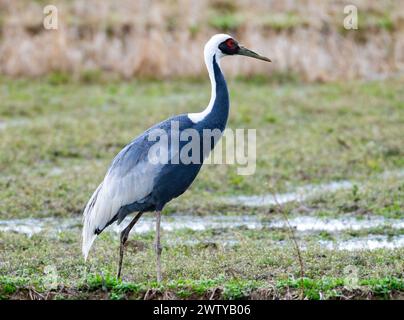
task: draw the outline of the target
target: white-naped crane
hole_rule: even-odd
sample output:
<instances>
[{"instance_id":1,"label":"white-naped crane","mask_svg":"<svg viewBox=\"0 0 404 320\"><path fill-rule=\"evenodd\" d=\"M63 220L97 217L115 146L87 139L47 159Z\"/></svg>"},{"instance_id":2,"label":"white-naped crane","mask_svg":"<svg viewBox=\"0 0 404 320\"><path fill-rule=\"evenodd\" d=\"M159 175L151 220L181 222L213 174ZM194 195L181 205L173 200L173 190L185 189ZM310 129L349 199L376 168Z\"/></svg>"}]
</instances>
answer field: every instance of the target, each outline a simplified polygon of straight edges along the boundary
<instances>
[{"instance_id":1,"label":"white-naped crane","mask_svg":"<svg viewBox=\"0 0 404 320\"><path fill-rule=\"evenodd\" d=\"M131 230L143 213L150 211L156 212L156 229L155 246L157 257L157 282L162 280L161 265L161 254L160 233L161 211L168 202L184 193L195 179L202 165L204 159L214 147L215 142L209 144L207 149L205 145L199 161L189 163L171 161L179 153L172 151L171 147L174 142L170 140L166 155L161 152L154 153L154 157L150 157L150 151L156 143L156 139L150 137L157 131L163 131L172 137L175 129L177 134L190 129L195 131L202 135L204 130L208 129L212 130L219 129L222 133L227 123L229 111L229 96L226 83L220 67L220 59L226 56L242 55L270 62L271 60L256 53L240 45L231 36L224 34L215 34L206 44L204 50L204 57L212 87L210 103L202 112L184 114L172 117L155 125L136 138L119 152L109 168L103 181L95 191L84 210L82 251L86 260L90 249L97 235L114 222L120 224L127 215L137 213L120 235L120 253L117 278L120 278L125 244ZM165 156L167 161L156 161L156 158ZM186 142L180 142L178 148L179 152ZM173 126L174 121L177 125Z\"/></svg>"}]
</instances>

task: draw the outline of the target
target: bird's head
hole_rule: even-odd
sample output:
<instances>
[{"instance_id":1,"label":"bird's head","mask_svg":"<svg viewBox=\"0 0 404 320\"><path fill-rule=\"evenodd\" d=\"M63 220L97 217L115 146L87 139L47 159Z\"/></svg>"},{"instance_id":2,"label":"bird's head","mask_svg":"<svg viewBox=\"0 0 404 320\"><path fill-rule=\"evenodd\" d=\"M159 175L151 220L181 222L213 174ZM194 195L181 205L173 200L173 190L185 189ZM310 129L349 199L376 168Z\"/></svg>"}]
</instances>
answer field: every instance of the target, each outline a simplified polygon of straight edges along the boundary
<instances>
[{"instance_id":1,"label":"bird's head","mask_svg":"<svg viewBox=\"0 0 404 320\"><path fill-rule=\"evenodd\" d=\"M212 36L210 40L206 43L204 50L205 58L209 57L213 57L215 54L217 58L219 58L230 55L241 55L250 57L269 62L271 62L270 59L260 55L251 50L244 47L240 45L235 39L230 36L226 34L217 34Z\"/></svg>"}]
</instances>

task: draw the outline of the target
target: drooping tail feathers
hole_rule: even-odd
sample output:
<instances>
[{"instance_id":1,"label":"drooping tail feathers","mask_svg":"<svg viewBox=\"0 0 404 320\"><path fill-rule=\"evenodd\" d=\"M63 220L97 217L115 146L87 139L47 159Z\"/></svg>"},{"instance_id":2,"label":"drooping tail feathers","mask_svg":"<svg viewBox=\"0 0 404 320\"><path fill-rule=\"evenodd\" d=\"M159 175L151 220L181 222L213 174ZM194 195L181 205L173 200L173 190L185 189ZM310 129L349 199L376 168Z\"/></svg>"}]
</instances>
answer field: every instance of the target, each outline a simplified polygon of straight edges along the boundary
<instances>
[{"instance_id":1,"label":"drooping tail feathers","mask_svg":"<svg viewBox=\"0 0 404 320\"><path fill-rule=\"evenodd\" d=\"M84 256L85 260L87 260L88 255L92 245L97 235L95 231L99 226L100 222L100 218L102 218L98 212L100 207L99 203L101 199L100 199L100 194L102 190L102 182L93 194L86 206L83 213L83 219L82 242L82 252Z\"/></svg>"}]
</instances>

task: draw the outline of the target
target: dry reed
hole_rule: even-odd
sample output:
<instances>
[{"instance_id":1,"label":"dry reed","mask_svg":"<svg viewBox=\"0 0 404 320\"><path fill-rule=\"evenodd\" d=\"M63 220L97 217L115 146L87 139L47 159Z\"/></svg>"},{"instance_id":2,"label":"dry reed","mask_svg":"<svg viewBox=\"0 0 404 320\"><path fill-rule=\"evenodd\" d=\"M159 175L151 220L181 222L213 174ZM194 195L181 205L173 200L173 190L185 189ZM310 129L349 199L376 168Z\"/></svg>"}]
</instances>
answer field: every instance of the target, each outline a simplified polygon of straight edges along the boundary
<instances>
[{"instance_id":1,"label":"dry reed","mask_svg":"<svg viewBox=\"0 0 404 320\"><path fill-rule=\"evenodd\" d=\"M359 30L345 31L343 27L345 1L306 0L302 1L224 0L199 1L171 0L160 1L140 0L103 1L91 0L53 1L58 8L59 30L46 30L42 27L44 1L0 0L0 74L11 76L41 76L54 72L64 72L79 76L85 72L94 70L115 73L125 78L138 77L166 78L195 77L205 73L202 56L202 46L212 33L225 32L233 35L246 45L269 56L273 61L272 65L264 66L258 62L239 58L223 65L228 75L260 75L293 74L307 81L323 81L346 80L358 78L369 79L394 75L404 71L404 1L350 1L359 7Z\"/></svg>"}]
</instances>

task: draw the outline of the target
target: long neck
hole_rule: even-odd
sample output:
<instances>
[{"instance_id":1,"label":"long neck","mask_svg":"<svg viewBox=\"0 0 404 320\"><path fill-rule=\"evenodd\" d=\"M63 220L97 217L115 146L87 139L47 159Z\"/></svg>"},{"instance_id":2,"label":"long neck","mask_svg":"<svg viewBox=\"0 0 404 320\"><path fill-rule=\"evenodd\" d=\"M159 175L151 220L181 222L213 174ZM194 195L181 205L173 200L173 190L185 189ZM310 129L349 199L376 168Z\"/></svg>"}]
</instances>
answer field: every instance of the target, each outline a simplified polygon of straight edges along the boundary
<instances>
[{"instance_id":1,"label":"long neck","mask_svg":"<svg viewBox=\"0 0 404 320\"><path fill-rule=\"evenodd\" d=\"M196 123L200 123L205 128L224 130L227 122L229 111L229 96L226 82L215 55L205 57L205 61L208 70L212 88L211 91L211 98L209 104L204 111L197 113L189 114L190 119Z\"/></svg>"}]
</instances>

